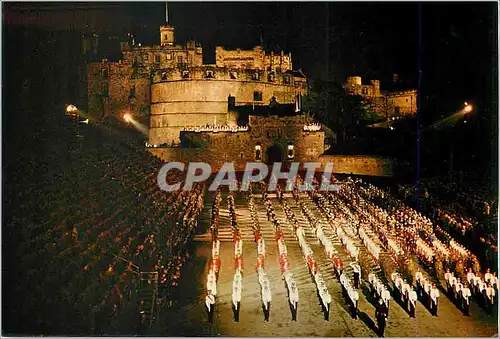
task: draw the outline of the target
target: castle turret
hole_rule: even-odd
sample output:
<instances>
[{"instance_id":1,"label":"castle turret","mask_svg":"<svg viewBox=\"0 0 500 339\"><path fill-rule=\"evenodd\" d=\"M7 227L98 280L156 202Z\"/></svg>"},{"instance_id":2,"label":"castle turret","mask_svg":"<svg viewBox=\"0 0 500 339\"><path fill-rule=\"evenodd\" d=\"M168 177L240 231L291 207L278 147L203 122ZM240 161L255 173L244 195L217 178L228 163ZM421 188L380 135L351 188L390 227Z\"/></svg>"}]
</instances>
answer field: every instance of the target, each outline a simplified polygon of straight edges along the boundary
<instances>
[{"instance_id":1,"label":"castle turret","mask_svg":"<svg viewBox=\"0 0 500 339\"><path fill-rule=\"evenodd\" d=\"M362 81L361 77L357 76L350 76L352 77L348 77L347 82L350 85L357 85L361 86L362 85Z\"/></svg>"},{"instance_id":2,"label":"castle turret","mask_svg":"<svg viewBox=\"0 0 500 339\"><path fill-rule=\"evenodd\" d=\"M166 24L161 26L160 27L160 42L161 46L173 46L174 44L174 28L173 26L169 24L168 11L168 5L166 2L165 6Z\"/></svg>"},{"instance_id":3,"label":"castle turret","mask_svg":"<svg viewBox=\"0 0 500 339\"><path fill-rule=\"evenodd\" d=\"M171 24L168 24L160 26L160 42L161 46L173 46L174 44L174 28Z\"/></svg>"},{"instance_id":4,"label":"castle turret","mask_svg":"<svg viewBox=\"0 0 500 339\"><path fill-rule=\"evenodd\" d=\"M378 80L370 80L371 84L373 87L373 94L375 97L379 97L380 95L380 81Z\"/></svg>"}]
</instances>

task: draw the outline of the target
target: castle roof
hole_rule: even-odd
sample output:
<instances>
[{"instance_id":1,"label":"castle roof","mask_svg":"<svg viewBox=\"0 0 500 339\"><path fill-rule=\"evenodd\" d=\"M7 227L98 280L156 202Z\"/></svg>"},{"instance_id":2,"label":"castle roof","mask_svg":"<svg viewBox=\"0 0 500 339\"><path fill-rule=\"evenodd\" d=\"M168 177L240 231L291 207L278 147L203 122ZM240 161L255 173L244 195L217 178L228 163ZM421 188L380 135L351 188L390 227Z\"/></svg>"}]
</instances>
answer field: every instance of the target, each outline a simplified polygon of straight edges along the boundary
<instances>
[{"instance_id":1,"label":"castle roof","mask_svg":"<svg viewBox=\"0 0 500 339\"><path fill-rule=\"evenodd\" d=\"M288 70L284 72L286 73L284 74L290 74L295 77L300 78L306 78L306 77L301 70Z\"/></svg>"}]
</instances>

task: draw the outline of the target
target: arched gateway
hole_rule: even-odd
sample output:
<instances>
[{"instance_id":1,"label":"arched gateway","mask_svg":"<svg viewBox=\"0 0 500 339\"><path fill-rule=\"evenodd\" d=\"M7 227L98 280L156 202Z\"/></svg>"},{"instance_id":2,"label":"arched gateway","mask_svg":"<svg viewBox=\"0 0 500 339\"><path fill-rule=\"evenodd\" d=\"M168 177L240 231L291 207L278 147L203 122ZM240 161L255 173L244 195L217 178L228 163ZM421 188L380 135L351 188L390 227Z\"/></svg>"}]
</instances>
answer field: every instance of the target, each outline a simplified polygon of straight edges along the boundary
<instances>
[{"instance_id":1,"label":"arched gateway","mask_svg":"<svg viewBox=\"0 0 500 339\"><path fill-rule=\"evenodd\" d=\"M278 144L273 144L267 149L266 154L266 159L265 159L267 164L271 165L276 162L283 162L284 158L284 151L282 146Z\"/></svg>"}]
</instances>

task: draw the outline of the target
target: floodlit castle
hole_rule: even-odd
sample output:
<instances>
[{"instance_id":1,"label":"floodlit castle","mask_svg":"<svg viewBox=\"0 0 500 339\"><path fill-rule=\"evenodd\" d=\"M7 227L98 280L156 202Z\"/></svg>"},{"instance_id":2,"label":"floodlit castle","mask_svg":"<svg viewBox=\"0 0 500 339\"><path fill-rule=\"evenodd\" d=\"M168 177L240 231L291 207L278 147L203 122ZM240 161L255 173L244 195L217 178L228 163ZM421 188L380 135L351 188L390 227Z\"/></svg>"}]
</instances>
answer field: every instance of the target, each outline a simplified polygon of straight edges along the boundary
<instances>
[{"instance_id":1,"label":"floodlit castle","mask_svg":"<svg viewBox=\"0 0 500 339\"><path fill-rule=\"evenodd\" d=\"M203 48L195 41L189 41L184 45L175 45L175 28L168 23L168 9L165 24L159 27L160 45L143 46L132 41L121 44L122 59L117 62L109 62L105 60L88 64L88 100L89 114L94 117L119 116L128 113L140 119L149 121L149 144L174 144L180 142L180 132L187 127L196 125L236 123L236 117L231 112L231 107L248 105L257 106L269 105L271 101L281 104L296 104L307 91L306 78L302 72L293 70L291 54L279 53L266 53L260 45L250 50L228 50L222 47L215 47L215 64L203 64Z\"/></svg>"},{"instance_id":2,"label":"floodlit castle","mask_svg":"<svg viewBox=\"0 0 500 339\"><path fill-rule=\"evenodd\" d=\"M380 89L380 80L371 80L369 84L362 84L362 79L358 76L351 76L343 86L347 94L352 95L357 95L362 96L364 101L371 105L377 113L384 117L395 117L393 118L409 117L415 115L417 110L417 90L397 91L385 92Z\"/></svg>"}]
</instances>

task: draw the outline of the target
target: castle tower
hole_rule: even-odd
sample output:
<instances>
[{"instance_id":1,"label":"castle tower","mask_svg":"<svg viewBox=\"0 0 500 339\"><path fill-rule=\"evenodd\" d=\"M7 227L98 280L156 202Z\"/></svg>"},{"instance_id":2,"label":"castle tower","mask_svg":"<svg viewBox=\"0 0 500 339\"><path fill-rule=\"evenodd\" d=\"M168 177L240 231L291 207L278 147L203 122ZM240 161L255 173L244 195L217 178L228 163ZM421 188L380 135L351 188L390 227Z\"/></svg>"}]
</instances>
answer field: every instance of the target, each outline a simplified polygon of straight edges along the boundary
<instances>
[{"instance_id":1,"label":"castle tower","mask_svg":"<svg viewBox=\"0 0 500 339\"><path fill-rule=\"evenodd\" d=\"M370 82L374 89L374 96L376 97L380 97L380 81L378 80L371 80Z\"/></svg>"},{"instance_id":2,"label":"castle tower","mask_svg":"<svg viewBox=\"0 0 500 339\"><path fill-rule=\"evenodd\" d=\"M165 6L166 13L165 11L166 18L165 25L160 26L160 42L161 46L173 46L174 44L174 28L173 26L169 24L168 11L168 5L166 1Z\"/></svg>"}]
</instances>

